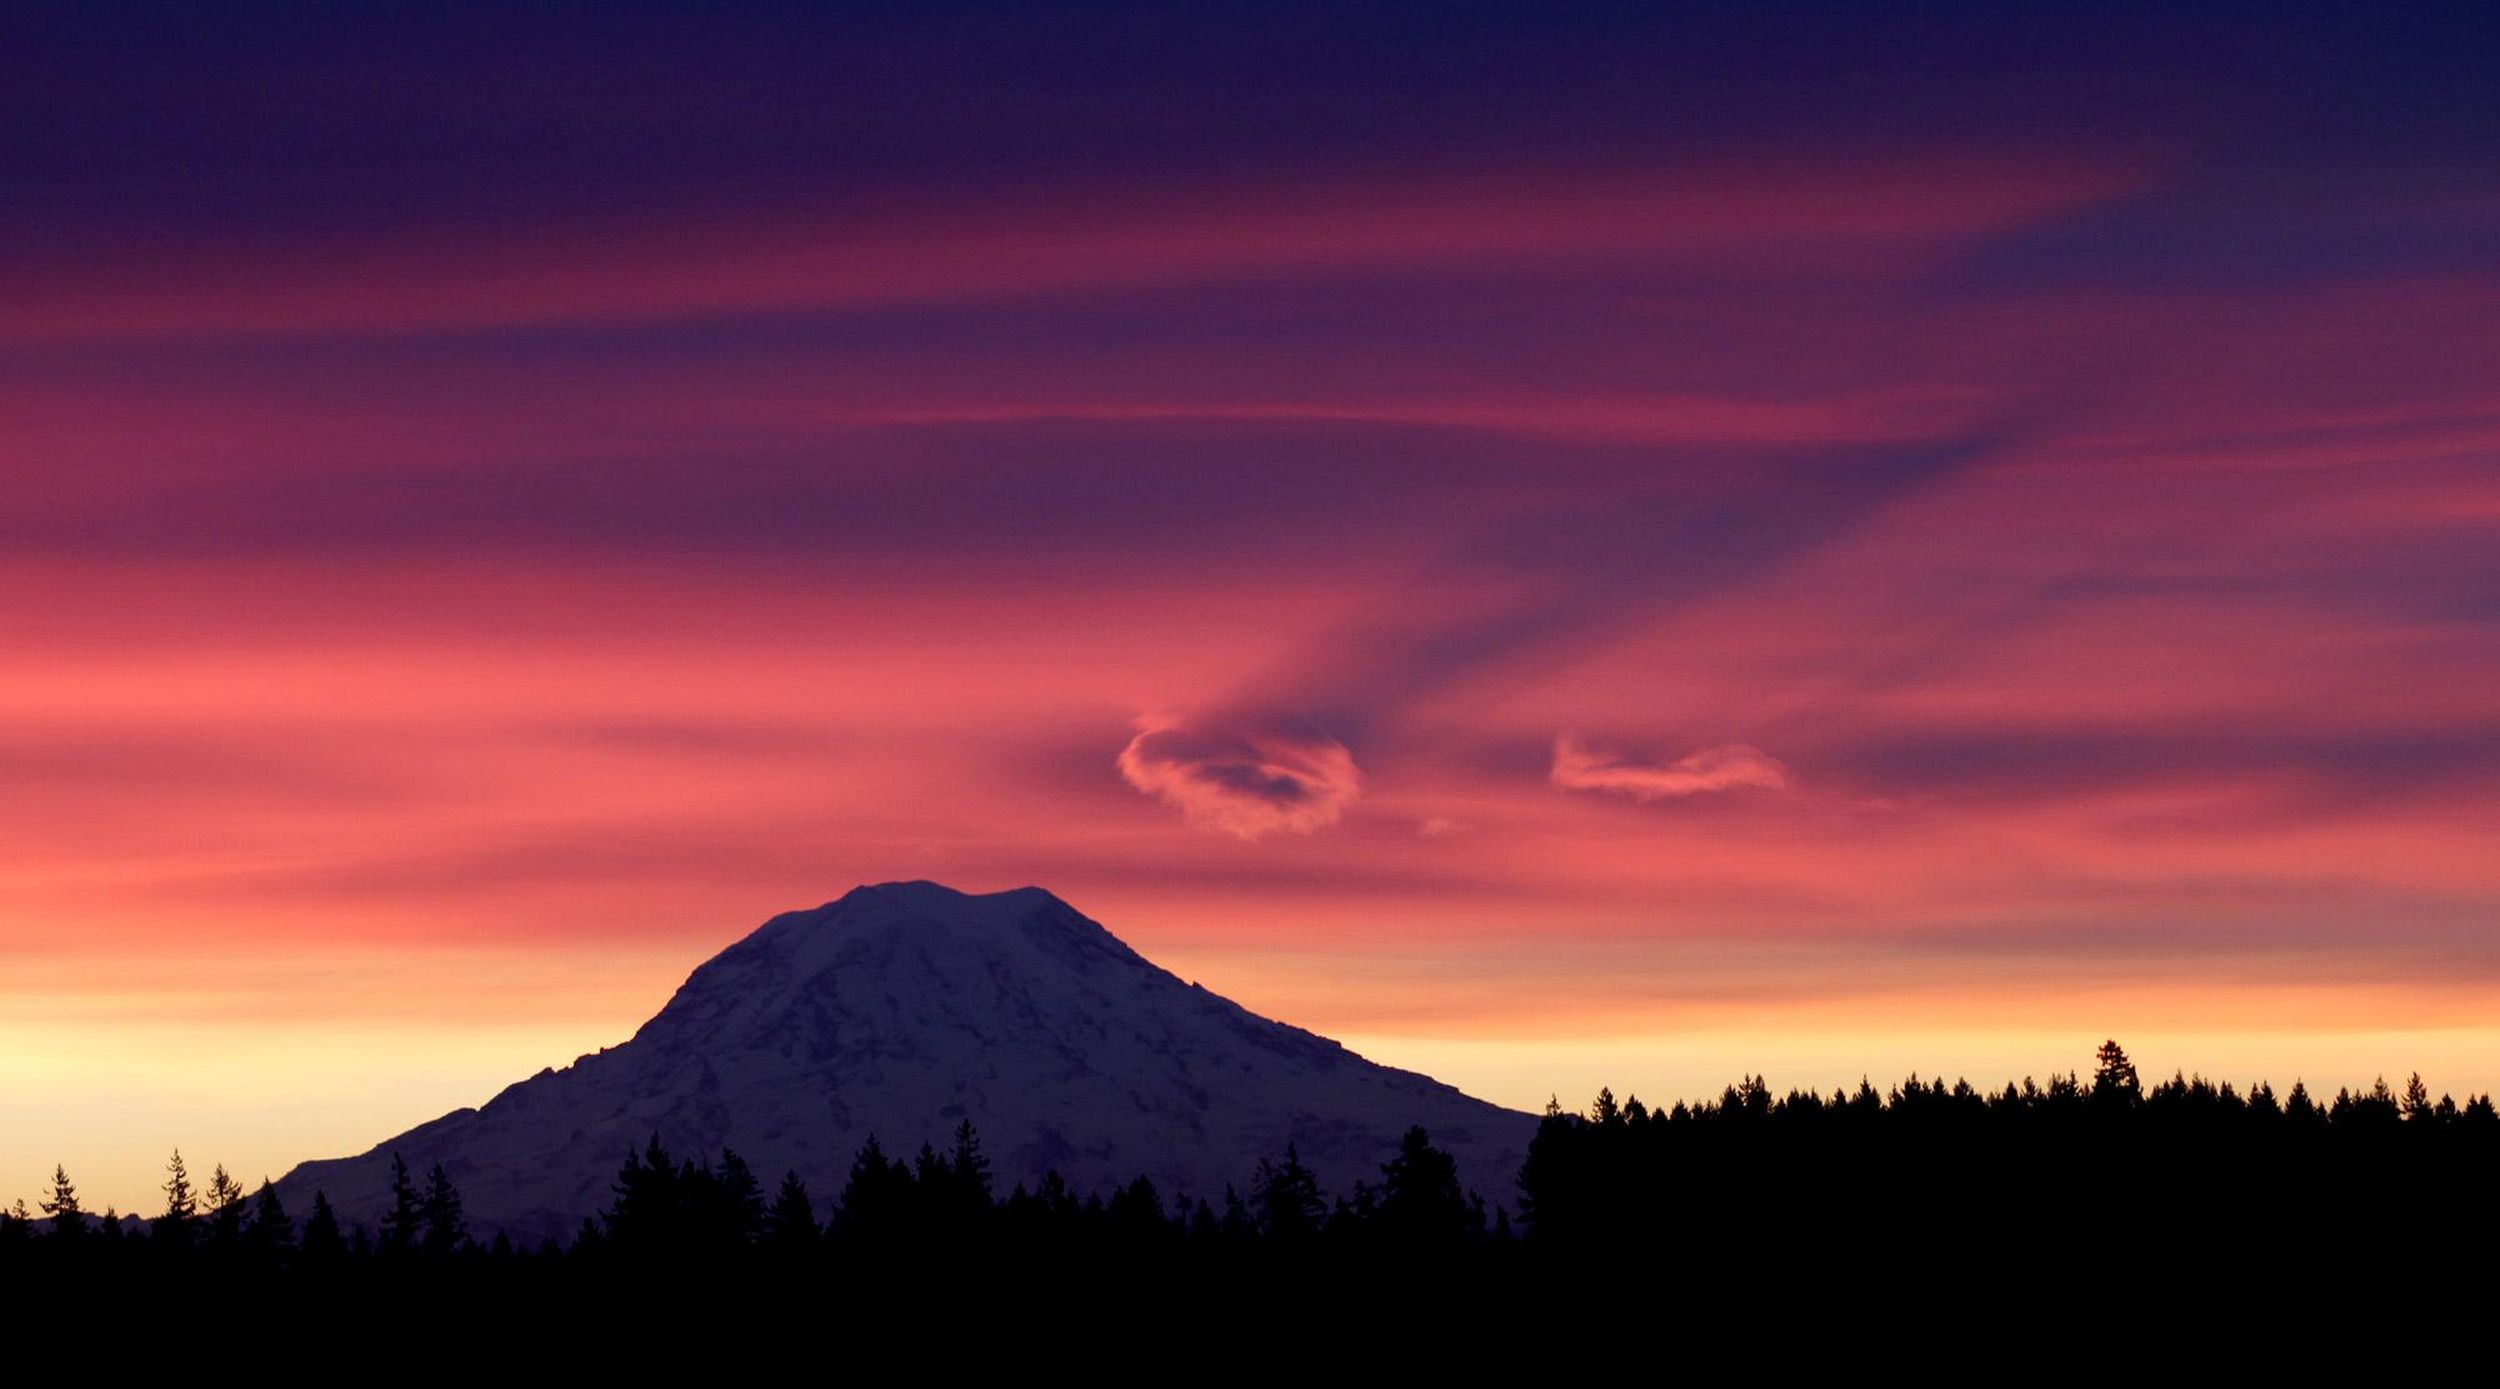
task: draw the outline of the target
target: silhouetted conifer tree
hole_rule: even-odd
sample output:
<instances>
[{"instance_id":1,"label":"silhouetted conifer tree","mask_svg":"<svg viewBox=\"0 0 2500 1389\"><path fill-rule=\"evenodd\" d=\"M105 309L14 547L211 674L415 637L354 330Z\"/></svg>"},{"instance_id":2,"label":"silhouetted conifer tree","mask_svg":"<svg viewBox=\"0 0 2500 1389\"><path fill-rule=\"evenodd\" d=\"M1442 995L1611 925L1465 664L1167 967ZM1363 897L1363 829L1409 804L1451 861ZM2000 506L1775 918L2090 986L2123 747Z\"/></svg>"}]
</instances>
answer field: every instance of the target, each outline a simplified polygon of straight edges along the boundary
<instances>
[{"instance_id":1,"label":"silhouetted conifer tree","mask_svg":"<svg viewBox=\"0 0 2500 1389\"><path fill-rule=\"evenodd\" d=\"M1238 1243L1254 1237L1257 1232L1257 1225L1247 1204L1236 1189L1228 1182L1224 1195L1222 1213L1218 1223L1219 1234L1227 1242Z\"/></svg>"},{"instance_id":2,"label":"silhouetted conifer tree","mask_svg":"<svg viewBox=\"0 0 2500 1389\"><path fill-rule=\"evenodd\" d=\"M80 1203L75 1187L66 1174L65 1167L56 1164L51 1194L39 1202L41 1210L54 1221L52 1233L54 1238L65 1241L75 1241L87 1232L87 1218Z\"/></svg>"},{"instance_id":3,"label":"silhouetted conifer tree","mask_svg":"<svg viewBox=\"0 0 2500 1389\"><path fill-rule=\"evenodd\" d=\"M1426 1129L1415 1125L1404 1134L1398 1153L1384 1166L1378 1213L1384 1233L1392 1239L1417 1248L1453 1243L1465 1234L1470 1216L1453 1155L1432 1146Z\"/></svg>"},{"instance_id":4,"label":"silhouetted conifer tree","mask_svg":"<svg viewBox=\"0 0 2500 1389\"><path fill-rule=\"evenodd\" d=\"M462 1199L439 1161L430 1168L425 1189L417 1209L418 1249L428 1257L442 1259L462 1251L469 1243Z\"/></svg>"},{"instance_id":5,"label":"silhouetted conifer tree","mask_svg":"<svg viewBox=\"0 0 2500 1389\"><path fill-rule=\"evenodd\" d=\"M2137 1107L2142 1101L2142 1089L2137 1070L2119 1043L2113 1039L2103 1042L2096 1054L2096 1066L2090 1094L2094 1104L2107 1108L2130 1109Z\"/></svg>"},{"instance_id":6,"label":"silhouetted conifer tree","mask_svg":"<svg viewBox=\"0 0 2500 1389\"><path fill-rule=\"evenodd\" d=\"M956 1211L951 1169L931 1143L925 1141L911 1163L918 1203L918 1214L925 1223L954 1215Z\"/></svg>"},{"instance_id":7,"label":"silhouetted conifer tree","mask_svg":"<svg viewBox=\"0 0 2500 1389\"><path fill-rule=\"evenodd\" d=\"M177 1148L166 1165L169 1176L163 1188L167 1197L166 1209L152 1224L152 1234L160 1241L170 1246L187 1248L191 1242L198 1206L197 1198L187 1175L187 1168Z\"/></svg>"},{"instance_id":8,"label":"silhouetted conifer tree","mask_svg":"<svg viewBox=\"0 0 2500 1389\"><path fill-rule=\"evenodd\" d=\"M2435 1117L2435 1107L2422 1077L2418 1071L2411 1074L2406 1083L2399 1105L2402 1117L2409 1122L2427 1122Z\"/></svg>"},{"instance_id":9,"label":"silhouetted conifer tree","mask_svg":"<svg viewBox=\"0 0 2500 1389\"><path fill-rule=\"evenodd\" d=\"M348 1244L336 1214L323 1192L316 1191L310 1212L304 1226L302 1238L302 1254L306 1263L312 1265L331 1265L347 1257Z\"/></svg>"},{"instance_id":10,"label":"silhouetted conifer tree","mask_svg":"<svg viewBox=\"0 0 2500 1389\"><path fill-rule=\"evenodd\" d=\"M876 1136L871 1134L856 1157L837 1203L832 1223L836 1235L876 1246L897 1238L911 1214L914 1182L906 1165L887 1159Z\"/></svg>"},{"instance_id":11,"label":"silhouetted conifer tree","mask_svg":"<svg viewBox=\"0 0 2500 1389\"><path fill-rule=\"evenodd\" d=\"M263 1259L281 1258L293 1252L296 1234L294 1223L270 1181L265 1178L253 1200L245 1241Z\"/></svg>"},{"instance_id":12,"label":"silhouetted conifer tree","mask_svg":"<svg viewBox=\"0 0 2500 1389\"><path fill-rule=\"evenodd\" d=\"M816 1247L822 1233L807 1189L794 1170L787 1173L764 1220L765 1243L784 1256L803 1255Z\"/></svg>"},{"instance_id":13,"label":"silhouetted conifer tree","mask_svg":"<svg viewBox=\"0 0 2500 1389\"><path fill-rule=\"evenodd\" d=\"M1270 1239L1288 1242L1303 1240L1317 1233L1329 1208L1313 1173L1299 1161L1298 1146L1288 1143L1282 1164L1262 1158L1254 1175L1251 1199L1259 1232Z\"/></svg>"},{"instance_id":14,"label":"silhouetted conifer tree","mask_svg":"<svg viewBox=\"0 0 2500 1389\"><path fill-rule=\"evenodd\" d=\"M683 1251L688 1242L687 1178L693 1170L690 1163L683 1170L671 1159L655 1132L642 1151L629 1150L613 1187L614 1201L603 1222L609 1246L621 1254L648 1255Z\"/></svg>"},{"instance_id":15,"label":"silhouetted conifer tree","mask_svg":"<svg viewBox=\"0 0 2500 1389\"><path fill-rule=\"evenodd\" d=\"M205 1225L213 1247L230 1250L240 1243L246 1211L246 1192L219 1163L214 1169L205 1196Z\"/></svg>"},{"instance_id":16,"label":"silhouetted conifer tree","mask_svg":"<svg viewBox=\"0 0 2500 1389\"><path fill-rule=\"evenodd\" d=\"M1517 1178L1521 1216L1538 1236L1560 1237L1577 1224L1583 1119L1564 1111L1553 1105L1538 1125ZM1680 1101L1670 1116L1670 1123L1678 1122L1684 1111Z\"/></svg>"},{"instance_id":17,"label":"silhouetted conifer tree","mask_svg":"<svg viewBox=\"0 0 2500 1389\"><path fill-rule=\"evenodd\" d=\"M422 1232L421 1198L404 1157L394 1151L391 1162L390 1204L382 1216L380 1226L379 1252L387 1258L410 1254L417 1248Z\"/></svg>"},{"instance_id":18,"label":"silhouetted conifer tree","mask_svg":"<svg viewBox=\"0 0 2500 1389\"><path fill-rule=\"evenodd\" d=\"M1750 1118L1768 1118L1773 1100L1769 1084L1759 1075L1746 1075L1723 1101L1723 1117ZM1971 1098L1964 1086L1964 1098Z\"/></svg>"},{"instance_id":19,"label":"silhouetted conifer tree","mask_svg":"<svg viewBox=\"0 0 2500 1389\"><path fill-rule=\"evenodd\" d=\"M1042 1210L1056 1221L1063 1221L1077 1212L1080 1203L1056 1169L1045 1173L1034 1198Z\"/></svg>"},{"instance_id":20,"label":"silhouetted conifer tree","mask_svg":"<svg viewBox=\"0 0 2500 1389\"><path fill-rule=\"evenodd\" d=\"M713 1173L710 1242L729 1247L743 1247L753 1242L762 1232L766 1217L766 1205L760 1183L742 1157L725 1146Z\"/></svg>"},{"instance_id":21,"label":"silhouetted conifer tree","mask_svg":"<svg viewBox=\"0 0 2500 1389\"><path fill-rule=\"evenodd\" d=\"M991 1167L973 1125L968 1118L959 1122L954 1134L948 1165L948 1178L953 1190L953 1197L960 1208L969 1213L985 1212L992 1204Z\"/></svg>"}]
</instances>

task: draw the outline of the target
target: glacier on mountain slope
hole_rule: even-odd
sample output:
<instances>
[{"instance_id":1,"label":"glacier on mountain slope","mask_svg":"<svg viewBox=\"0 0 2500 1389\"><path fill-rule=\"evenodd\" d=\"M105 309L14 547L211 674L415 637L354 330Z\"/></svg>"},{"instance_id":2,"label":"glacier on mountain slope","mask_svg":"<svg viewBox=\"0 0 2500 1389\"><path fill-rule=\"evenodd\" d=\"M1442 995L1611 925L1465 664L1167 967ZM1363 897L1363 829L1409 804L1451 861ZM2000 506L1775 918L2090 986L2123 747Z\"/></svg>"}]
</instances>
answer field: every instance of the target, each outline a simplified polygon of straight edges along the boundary
<instances>
[{"instance_id":1,"label":"glacier on mountain slope","mask_svg":"<svg viewBox=\"0 0 2500 1389\"><path fill-rule=\"evenodd\" d=\"M462 1191L473 1226L563 1236L604 1205L623 1155L656 1134L673 1154L708 1157L734 1147L767 1183L796 1170L824 1206L839 1192L855 1154L873 1133L890 1154L906 1155L969 1119L979 1132L1001 1190L1055 1170L1077 1191L1107 1191L1143 1174L1165 1195L1219 1200L1228 1184L1245 1189L1256 1163L1293 1145L1332 1191L1377 1176L1407 1126L1419 1123L1459 1159L1463 1182L1504 1205L1535 1121L1419 1075L1374 1064L1323 1037L1258 1016L1149 962L1100 926L1038 887L978 896L918 881L859 888L822 908L779 915L702 966L629 1041L510 1086L479 1109L455 1111L350 1158L304 1162L278 1184L296 1210L322 1189L347 1221L372 1221L387 1203L390 1157L397 1152L420 1174L439 1161Z\"/></svg>"}]
</instances>

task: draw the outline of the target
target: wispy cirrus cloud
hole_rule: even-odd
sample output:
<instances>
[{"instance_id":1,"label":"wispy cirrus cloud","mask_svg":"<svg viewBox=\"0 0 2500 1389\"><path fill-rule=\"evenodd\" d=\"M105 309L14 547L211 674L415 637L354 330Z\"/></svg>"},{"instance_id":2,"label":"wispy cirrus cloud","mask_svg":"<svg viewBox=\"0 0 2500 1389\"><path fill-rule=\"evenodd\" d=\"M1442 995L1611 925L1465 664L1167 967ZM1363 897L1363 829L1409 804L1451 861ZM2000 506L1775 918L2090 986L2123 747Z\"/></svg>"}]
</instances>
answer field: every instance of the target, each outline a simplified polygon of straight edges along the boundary
<instances>
[{"instance_id":1,"label":"wispy cirrus cloud","mask_svg":"<svg viewBox=\"0 0 2500 1389\"><path fill-rule=\"evenodd\" d=\"M1551 771L1552 784L1567 789L1615 793L1644 801L1685 797L1746 789L1785 790L1793 784L1787 766L1749 744L1728 744L1703 749L1670 763L1648 762L1594 748L1577 735L1566 733L1556 738Z\"/></svg>"},{"instance_id":2,"label":"wispy cirrus cloud","mask_svg":"<svg viewBox=\"0 0 2500 1389\"><path fill-rule=\"evenodd\" d=\"M1138 732L1120 754L1116 765L1131 786L1179 810L1188 823L1252 841L1279 832L1307 834L1336 823L1361 793L1364 779L1348 748L1330 736L1247 721L1185 721L1159 715L1140 719Z\"/></svg>"}]
</instances>

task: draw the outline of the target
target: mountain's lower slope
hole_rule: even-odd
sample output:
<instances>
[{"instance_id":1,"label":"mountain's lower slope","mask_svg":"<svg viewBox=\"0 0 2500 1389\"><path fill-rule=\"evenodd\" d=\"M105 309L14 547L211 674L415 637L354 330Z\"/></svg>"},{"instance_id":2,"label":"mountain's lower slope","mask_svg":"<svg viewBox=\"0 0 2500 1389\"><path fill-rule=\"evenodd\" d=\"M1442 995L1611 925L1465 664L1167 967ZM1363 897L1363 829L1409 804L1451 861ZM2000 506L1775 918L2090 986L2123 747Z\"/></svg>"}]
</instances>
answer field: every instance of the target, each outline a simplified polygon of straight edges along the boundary
<instances>
[{"instance_id":1,"label":"mountain's lower slope","mask_svg":"<svg viewBox=\"0 0 2500 1389\"><path fill-rule=\"evenodd\" d=\"M1001 1188L1055 1170L1078 1190L1105 1190L1144 1174L1167 1196L1217 1198L1291 1143L1332 1190L1375 1178L1406 1126L1420 1124L1459 1159L1464 1182L1504 1203L1535 1121L1416 1074L1376 1065L1324 1038L1259 1016L1157 967L1056 897L1035 888L974 896L925 882L862 887L821 908L778 916L701 967L631 1040L509 1087L480 1109L454 1112L350 1158L304 1163L279 1184L296 1210L322 1189L346 1220L371 1220L387 1203L390 1157L397 1152L420 1174L439 1161L463 1193L472 1225L524 1235L565 1234L605 1204L624 1153L655 1135L681 1156L736 1148L767 1181L795 1170L823 1202L839 1192L857 1150L874 1134L890 1152L909 1153L968 1118L977 1127Z\"/></svg>"}]
</instances>

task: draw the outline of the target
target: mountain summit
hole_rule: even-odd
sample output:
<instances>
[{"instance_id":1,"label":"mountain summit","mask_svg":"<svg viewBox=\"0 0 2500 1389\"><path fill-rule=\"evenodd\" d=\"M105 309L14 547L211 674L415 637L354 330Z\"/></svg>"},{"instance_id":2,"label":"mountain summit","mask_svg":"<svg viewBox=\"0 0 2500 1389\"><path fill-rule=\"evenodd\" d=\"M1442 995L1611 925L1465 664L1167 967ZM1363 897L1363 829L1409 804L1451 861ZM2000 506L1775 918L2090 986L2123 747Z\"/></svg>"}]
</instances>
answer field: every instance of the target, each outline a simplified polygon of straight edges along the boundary
<instances>
[{"instance_id":1,"label":"mountain summit","mask_svg":"<svg viewBox=\"0 0 2500 1389\"><path fill-rule=\"evenodd\" d=\"M1460 1160L1462 1179L1497 1203L1506 1197L1535 1121L1414 1073L1380 1066L1323 1037L1256 1015L1149 962L1099 925L1038 887L975 896L925 881L863 886L820 908L779 915L702 966L630 1040L508 1087L481 1108L460 1110L385 1141L361 1156L302 1163L279 1186L298 1208L322 1189L347 1220L372 1220L386 1204L392 1153L418 1171L443 1163L478 1228L565 1235L606 1202L624 1154L656 1134L671 1151L689 1156L733 1147L767 1180L794 1169L823 1202L840 1190L856 1152L873 1135L891 1152L909 1153L968 1118L979 1132L1001 1188L1057 1171L1074 1189L1106 1191L1144 1174L1166 1194L1217 1199L1290 1143L1332 1189L1376 1176L1406 1127L1419 1123Z\"/></svg>"}]
</instances>

